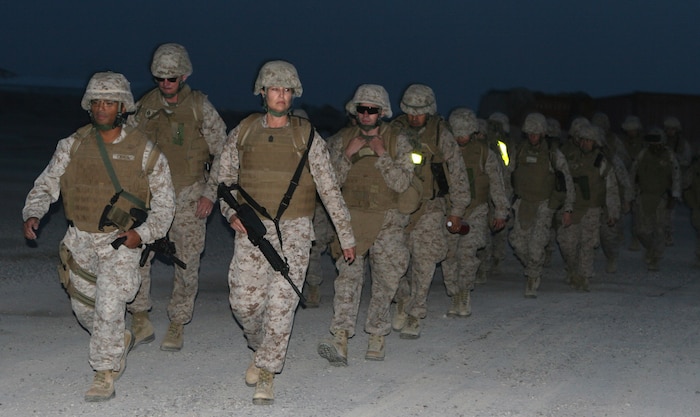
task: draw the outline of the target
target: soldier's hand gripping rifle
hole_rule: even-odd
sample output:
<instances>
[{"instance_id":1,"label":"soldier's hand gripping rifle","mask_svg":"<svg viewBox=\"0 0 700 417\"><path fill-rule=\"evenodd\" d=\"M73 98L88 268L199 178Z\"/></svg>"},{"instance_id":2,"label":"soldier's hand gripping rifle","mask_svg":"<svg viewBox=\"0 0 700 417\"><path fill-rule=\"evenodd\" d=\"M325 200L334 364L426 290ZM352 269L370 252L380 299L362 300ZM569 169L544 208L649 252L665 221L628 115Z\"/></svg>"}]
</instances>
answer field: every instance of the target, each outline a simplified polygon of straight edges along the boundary
<instances>
[{"instance_id":1,"label":"soldier's hand gripping rifle","mask_svg":"<svg viewBox=\"0 0 700 417\"><path fill-rule=\"evenodd\" d=\"M260 250L274 270L281 273L285 280L290 284L294 291L299 296L301 307L306 308L306 301L299 289L293 282L289 276L289 265L277 252L269 241L264 236L267 231L264 225L253 209L246 203L240 205L230 191L236 186L229 187L222 183L220 183L217 191L218 197L235 210L238 217L247 231L247 236L250 242Z\"/></svg>"},{"instance_id":2,"label":"soldier's hand gripping rifle","mask_svg":"<svg viewBox=\"0 0 700 417\"><path fill-rule=\"evenodd\" d=\"M166 236L157 240L150 244L147 244L142 252L139 264L142 268L144 266L151 252L154 252L163 255L182 269L186 269L187 265L183 261L176 257L176 251L174 243L169 238L166 233Z\"/></svg>"}]
</instances>

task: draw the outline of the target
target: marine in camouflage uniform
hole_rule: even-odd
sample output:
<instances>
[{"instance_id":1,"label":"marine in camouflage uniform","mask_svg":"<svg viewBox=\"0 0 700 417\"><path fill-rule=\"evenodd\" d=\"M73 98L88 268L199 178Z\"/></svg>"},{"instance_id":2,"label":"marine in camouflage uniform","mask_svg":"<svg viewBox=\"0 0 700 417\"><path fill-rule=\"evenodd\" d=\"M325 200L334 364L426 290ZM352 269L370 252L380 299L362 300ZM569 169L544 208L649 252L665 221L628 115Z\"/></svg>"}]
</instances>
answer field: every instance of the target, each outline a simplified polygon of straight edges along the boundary
<instances>
[{"instance_id":1,"label":"marine in camouflage uniform","mask_svg":"<svg viewBox=\"0 0 700 417\"><path fill-rule=\"evenodd\" d=\"M408 272L401 280L395 297L397 307L392 324L393 329L401 331L400 338L413 339L420 337L422 319L427 315L427 297L436 267L447 256L447 233L459 231L462 216L470 202L469 183L460 150L447 124L437 113L435 95L430 87L420 84L413 84L407 88L399 105L404 113L391 122L393 126L407 134L415 154L421 156L420 164L416 165L415 172L423 184L420 208L410 216L409 246L411 261ZM445 227L448 222L453 225Z\"/></svg>"},{"instance_id":2,"label":"marine in camouflage uniform","mask_svg":"<svg viewBox=\"0 0 700 417\"><path fill-rule=\"evenodd\" d=\"M691 210L691 224L695 230L696 234L696 244L695 248L696 264L700 266L700 157L696 156L692 161L690 166L683 176L683 200Z\"/></svg>"},{"instance_id":3,"label":"marine in camouflage uniform","mask_svg":"<svg viewBox=\"0 0 700 417\"><path fill-rule=\"evenodd\" d=\"M137 110L129 123L141 128L154 140L167 156L170 166L176 194L176 213L168 235L175 247L176 256L186 264L186 270L174 265L173 289L167 310L170 324L159 349L167 351L180 351L184 342L184 325L191 321L197 292L200 258L205 246L206 222L216 200L217 175L220 154L226 139L226 126L214 107L204 94L190 88L186 81L192 73L192 66L186 49L179 44L167 43L158 47L154 53L151 65L151 72L158 86L147 93L136 104ZM151 284L151 264L152 254L141 269L142 283L137 295L129 307L132 317L132 330L135 336L135 345L152 342L155 338L154 330L147 312L153 307L150 296Z\"/></svg>"},{"instance_id":4,"label":"marine in camouflage uniform","mask_svg":"<svg viewBox=\"0 0 700 417\"><path fill-rule=\"evenodd\" d=\"M329 330L334 338L320 341L317 352L335 366L347 366L348 339L354 336L366 268L368 263L371 277L371 296L364 329L370 336L365 358L369 360L385 360L385 336L391 332L390 307L400 279L407 270L410 256L404 231L408 223L410 214L419 200L414 200L414 207L404 208L402 194L410 188L414 173L411 153L413 149L405 135L397 134L381 118L390 118L392 114L388 93L381 85L364 84L359 86L346 108L358 121L357 125L344 128L328 140L331 157L347 205L350 211L353 229L357 242L357 255L355 263L349 264L340 259L336 263L338 274L335 280L334 313Z\"/></svg>"},{"instance_id":5,"label":"marine in camouflage uniform","mask_svg":"<svg viewBox=\"0 0 700 417\"><path fill-rule=\"evenodd\" d=\"M471 202L462 219L470 226L467 234L456 233L448 235L448 250L446 258L442 264L443 278L451 304L447 312L449 317L467 317L471 315L471 294L482 259L477 255L486 247L491 230L498 231L505 227L509 209L509 202L505 193L500 159L488 146L485 141L476 139L480 130L486 130L486 125L480 128L476 117L470 109L458 108L451 112L448 120L452 131L460 148L470 182L470 192ZM495 205L493 215L489 215L489 201Z\"/></svg>"},{"instance_id":6,"label":"marine in camouflage uniform","mask_svg":"<svg viewBox=\"0 0 700 417\"><path fill-rule=\"evenodd\" d=\"M640 153L646 146L643 136L643 128L639 117L631 115L626 117L621 126L623 132L621 139L630 158L629 161L625 161L628 172L631 172L632 166ZM640 251L640 244L635 231L635 225L637 224L636 215L636 207L633 203L630 213L631 219L630 226L631 234L628 249L632 251ZM630 178L634 181L633 177Z\"/></svg>"},{"instance_id":7,"label":"marine in camouflage uniform","mask_svg":"<svg viewBox=\"0 0 700 417\"><path fill-rule=\"evenodd\" d=\"M289 206L279 220L279 237L274 222L266 217L261 218L267 232L266 237L278 253L288 261L290 278L298 288L302 286L306 273L312 241L314 240L312 219L317 191L332 220L339 238L345 261L353 263L355 256L355 243L348 210L342 197L325 142L306 119L289 115L293 98L301 96L303 90L295 67L286 61L269 61L262 66L255 83L254 93L262 95L266 113L250 115L230 132L222 153L219 180L229 186L236 184L244 189L250 197L273 216L278 216L277 209L310 140L313 140L308 153L308 158ZM290 284L273 268L262 254L247 238L245 228L233 209L222 203L222 213L235 231L234 252L228 275L230 290L229 300L235 317L242 327L249 346L254 351L253 360L246 373L245 383L256 386L253 398L254 404L269 404L274 401L273 386L274 374L281 372L284 364L295 312L299 299Z\"/></svg>"},{"instance_id":8,"label":"marine in camouflage uniform","mask_svg":"<svg viewBox=\"0 0 700 417\"><path fill-rule=\"evenodd\" d=\"M140 244L148 244L165 235L173 217L175 207L173 186L166 158L142 132L128 127L122 128L125 113L135 109L129 83L123 75L110 72L95 73L89 82L80 105L91 114L92 124L83 127L59 143L48 165L37 179L28 195L22 212L25 238L34 241L41 218L49 211L49 206L61 196L69 227L61 243L59 273L63 285L70 296L72 308L79 322L90 334L89 363L96 372L92 386L85 395L85 401L103 401L114 397L114 382L124 371L127 354L134 342L133 334L125 328L126 303L132 300L139 287L138 261L141 253ZM117 187L110 178L110 168L106 167L100 150L110 162L112 172L123 192L115 193ZM127 216L135 208L141 215ZM113 243L119 238L124 238L123 244ZM104 210L110 204L111 210Z\"/></svg>"},{"instance_id":9,"label":"marine in camouflage uniform","mask_svg":"<svg viewBox=\"0 0 700 417\"><path fill-rule=\"evenodd\" d=\"M682 177L688 169L692 160L692 150L690 144L682 134L682 127L679 119L673 116L669 116L664 119L663 126L667 139L667 147L673 151L677 159ZM666 222L665 239L666 246L673 246L674 242L673 235L673 219L675 215L675 204L670 204L666 211L667 218Z\"/></svg>"},{"instance_id":10,"label":"marine in camouflage uniform","mask_svg":"<svg viewBox=\"0 0 700 417\"><path fill-rule=\"evenodd\" d=\"M634 180L636 189L636 196L634 204L635 216L635 232L638 239L646 251L644 259L649 271L657 271L665 249L665 232L668 219L666 212L667 208L681 198L681 177L679 165L674 154L666 145L666 137L664 131L659 128L651 128L645 137L648 146L639 153L634 162L631 171L631 176Z\"/></svg>"},{"instance_id":11,"label":"marine in camouflage uniform","mask_svg":"<svg viewBox=\"0 0 700 417\"><path fill-rule=\"evenodd\" d=\"M594 275L595 252L600 243L600 224L604 206L608 217L604 219L608 225L612 225L619 219L620 205L618 186L611 164L607 159L601 149L603 142L603 130L588 124L577 129L576 133L580 151L567 155L567 161L575 186L576 194L571 223L568 227L561 226L558 230L557 237L566 266L568 282L577 290L589 291L590 281Z\"/></svg>"},{"instance_id":12,"label":"marine in camouflage uniform","mask_svg":"<svg viewBox=\"0 0 700 417\"><path fill-rule=\"evenodd\" d=\"M550 229L552 225L552 217L560 205L563 209L561 224L566 227L570 225L575 195L572 179L564 155L558 149L551 149L544 137L547 129L546 118L541 113L531 113L525 119L522 130L528 136L528 140L520 145L514 161L513 183L516 200L513 206L515 214L515 224L509 236L509 240L518 258L524 266L526 279L525 298L536 298L545 258L545 248L550 238ZM556 182L564 182L557 187Z\"/></svg>"}]
</instances>

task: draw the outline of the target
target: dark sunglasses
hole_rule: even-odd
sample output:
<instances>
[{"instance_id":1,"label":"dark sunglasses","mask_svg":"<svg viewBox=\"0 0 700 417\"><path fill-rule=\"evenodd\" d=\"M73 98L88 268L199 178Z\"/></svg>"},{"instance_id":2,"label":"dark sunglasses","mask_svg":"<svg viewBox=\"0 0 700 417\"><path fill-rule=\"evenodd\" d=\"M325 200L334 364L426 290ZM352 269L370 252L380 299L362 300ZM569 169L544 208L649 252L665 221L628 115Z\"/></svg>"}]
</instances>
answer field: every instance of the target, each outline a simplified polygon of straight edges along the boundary
<instances>
[{"instance_id":1,"label":"dark sunglasses","mask_svg":"<svg viewBox=\"0 0 700 417\"><path fill-rule=\"evenodd\" d=\"M381 108L377 107L364 106L358 105L356 108L357 114L364 114L365 112L369 114L377 114L380 112Z\"/></svg>"},{"instance_id":2,"label":"dark sunglasses","mask_svg":"<svg viewBox=\"0 0 700 417\"><path fill-rule=\"evenodd\" d=\"M172 83L177 82L177 81L179 77L172 77L168 78L154 77L154 81L158 83L161 83L165 81L166 80Z\"/></svg>"}]
</instances>

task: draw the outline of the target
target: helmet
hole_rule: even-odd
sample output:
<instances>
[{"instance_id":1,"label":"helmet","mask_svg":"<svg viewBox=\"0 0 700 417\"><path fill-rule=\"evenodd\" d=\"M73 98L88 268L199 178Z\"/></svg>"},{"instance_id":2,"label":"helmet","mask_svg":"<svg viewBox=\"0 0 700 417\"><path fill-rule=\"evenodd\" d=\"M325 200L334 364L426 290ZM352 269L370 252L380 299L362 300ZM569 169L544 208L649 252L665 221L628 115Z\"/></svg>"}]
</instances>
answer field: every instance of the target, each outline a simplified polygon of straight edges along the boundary
<instances>
[{"instance_id":1,"label":"helmet","mask_svg":"<svg viewBox=\"0 0 700 417\"><path fill-rule=\"evenodd\" d=\"M581 137L580 135L581 129L585 127L590 126L590 122L584 117L577 117L572 121L568 131L569 136L576 138Z\"/></svg>"},{"instance_id":2,"label":"helmet","mask_svg":"<svg viewBox=\"0 0 700 417\"><path fill-rule=\"evenodd\" d=\"M353 115L357 115L356 106L362 103L372 104L380 107L383 111L382 117L391 118L392 112L388 93L382 86L373 84L363 84L358 87L353 97L346 105L346 111Z\"/></svg>"},{"instance_id":3,"label":"helmet","mask_svg":"<svg viewBox=\"0 0 700 417\"><path fill-rule=\"evenodd\" d=\"M254 94L257 95L266 87L281 87L293 89L293 97L301 97L303 90L296 68L290 63L282 60L274 60L266 63L261 67L254 85Z\"/></svg>"},{"instance_id":4,"label":"helmet","mask_svg":"<svg viewBox=\"0 0 700 417\"><path fill-rule=\"evenodd\" d=\"M585 124L578 128L578 138L583 139L587 139L595 142L598 146L602 146L602 129L596 126L589 124Z\"/></svg>"},{"instance_id":5,"label":"helmet","mask_svg":"<svg viewBox=\"0 0 700 417\"><path fill-rule=\"evenodd\" d=\"M608 116L604 113L600 112L596 112L592 117L591 119L591 123L602 128L605 132L610 130L610 122Z\"/></svg>"},{"instance_id":6,"label":"helmet","mask_svg":"<svg viewBox=\"0 0 700 417\"><path fill-rule=\"evenodd\" d=\"M642 129L642 125L640 120L639 117L635 116L627 116L621 126L623 130L627 131L636 130L640 130Z\"/></svg>"},{"instance_id":7,"label":"helmet","mask_svg":"<svg viewBox=\"0 0 700 417\"><path fill-rule=\"evenodd\" d=\"M89 81L85 92L81 102L81 107L85 110L91 110L90 102L96 99L111 100L123 103L127 112L132 112L136 110L129 82L123 74L112 72L98 72L93 75Z\"/></svg>"},{"instance_id":8,"label":"helmet","mask_svg":"<svg viewBox=\"0 0 700 417\"><path fill-rule=\"evenodd\" d=\"M191 62L187 52L184 46L174 43L167 43L158 47L154 53L151 65L151 72L154 77L169 78L183 76L188 76L192 74L193 70Z\"/></svg>"},{"instance_id":9,"label":"helmet","mask_svg":"<svg viewBox=\"0 0 700 417\"><path fill-rule=\"evenodd\" d=\"M673 128L679 131L682 130L681 124L678 118L671 116L665 118L663 123L664 127L664 128L668 129Z\"/></svg>"},{"instance_id":10,"label":"helmet","mask_svg":"<svg viewBox=\"0 0 700 417\"><path fill-rule=\"evenodd\" d=\"M540 113L529 113L526 117L522 127L522 131L527 134L539 134L544 135L547 130L547 124L545 116Z\"/></svg>"},{"instance_id":11,"label":"helmet","mask_svg":"<svg viewBox=\"0 0 700 417\"><path fill-rule=\"evenodd\" d=\"M404 93L400 103L400 108L404 113L412 115L420 115L424 114L433 115L437 113L436 99L433 90L428 86L420 84L411 84Z\"/></svg>"},{"instance_id":12,"label":"helmet","mask_svg":"<svg viewBox=\"0 0 700 417\"><path fill-rule=\"evenodd\" d=\"M547 123L547 129L546 136L552 137L553 138L557 138L561 137L561 128L560 124L558 120L554 118L548 118L546 119Z\"/></svg>"},{"instance_id":13,"label":"helmet","mask_svg":"<svg viewBox=\"0 0 700 417\"><path fill-rule=\"evenodd\" d=\"M494 121L500 123L502 127L502 130L506 133L510 133L510 125L508 116L503 113L499 112L494 112L489 116L488 120L490 121Z\"/></svg>"},{"instance_id":14,"label":"helmet","mask_svg":"<svg viewBox=\"0 0 700 417\"><path fill-rule=\"evenodd\" d=\"M651 127L645 136L645 141L652 145L664 145L667 141L667 137L663 129L656 127Z\"/></svg>"},{"instance_id":15,"label":"helmet","mask_svg":"<svg viewBox=\"0 0 700 417\"><path fill-rule=\"evenodd\" d=\"M480 131L477 118L473 111L463 107L454 109L449 115L448 120L450 126L455 137L468 137L475 133Z\"/></svg>"}]
</instances>

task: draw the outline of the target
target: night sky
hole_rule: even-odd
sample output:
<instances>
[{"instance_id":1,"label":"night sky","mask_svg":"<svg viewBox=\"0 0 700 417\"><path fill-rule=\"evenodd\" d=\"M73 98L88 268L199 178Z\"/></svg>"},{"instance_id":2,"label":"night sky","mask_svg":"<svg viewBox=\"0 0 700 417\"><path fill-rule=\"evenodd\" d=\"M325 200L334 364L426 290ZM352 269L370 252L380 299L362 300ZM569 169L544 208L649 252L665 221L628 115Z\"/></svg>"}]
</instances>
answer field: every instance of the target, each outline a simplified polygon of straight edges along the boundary
<instances>
[{"instance_id":1,"label":"night sky","mask_svg":"<svg viewBox=\"0 0 700 417\"><path fill-rule=\"evenodd\" d=\"M159 43L179 42L188 49L195 70L188 83L206 93L217 108L258 110L260 100L252 94L253 82L260 66L269 59L285 59L296 65L304 87L304 95L294 103L342 108L360 83L384 84L398 113L398 100L408 84L418 82L430 85L436 92L439 112L446 116L455 106L477 107L481 96L492 89L500 90L521 87L548 93L584 92L596 97L625 94L635 91L690 94L700 94L700 23L700 1L597 1L575 2L547 1L407 1L347 2L302 0L253 2L160 0L104 2L26 0L3 5L0 22L3 34L0 44L0 67L32 80L39 76L84 87L92 73L109 69L126 74L137 96L152 85L149 69L151 55Z\"/></svg>"}]
</instances>

